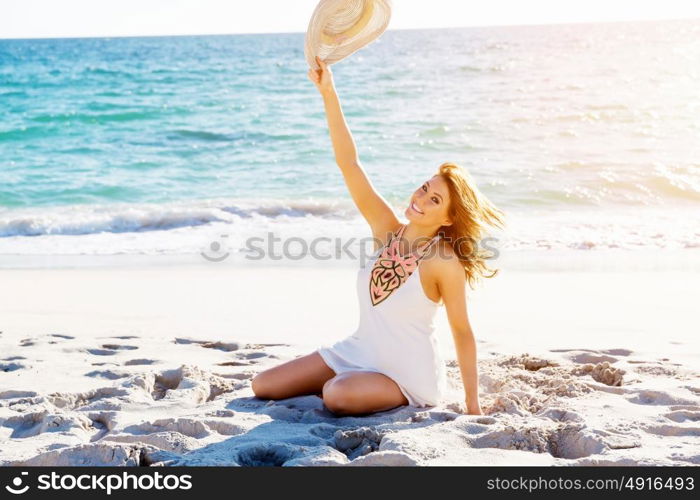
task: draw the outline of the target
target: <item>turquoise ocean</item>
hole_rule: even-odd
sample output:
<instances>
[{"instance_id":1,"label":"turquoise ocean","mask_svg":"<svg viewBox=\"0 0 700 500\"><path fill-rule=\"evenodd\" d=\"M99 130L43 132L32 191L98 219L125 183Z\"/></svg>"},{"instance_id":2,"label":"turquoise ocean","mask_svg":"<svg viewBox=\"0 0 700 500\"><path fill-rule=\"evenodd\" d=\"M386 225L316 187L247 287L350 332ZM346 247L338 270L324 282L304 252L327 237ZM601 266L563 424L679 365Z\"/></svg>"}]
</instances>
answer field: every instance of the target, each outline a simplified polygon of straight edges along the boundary
<instances>
[{"instance_id":1,"label":"turquoise ocean","mask_svg":"<svg viewBox=\"0 0 700 500\"><path fill-rule=\"evenodd\" d=\"M223 240L236 255L245 255L244 240L274 232L277 236L354 238L369 236L368 227L353 205L334 159L321 99L308 77L303 52L303 33L121 38L0 40L0 265L12 256L44 255L197 254ZM469 170L483 192L507 213L509 226L497 241L503 250L594 252L607 249L692 251L700 245L700 20L386 31L378 41L333 67L336 86L362 162L377 189L403 216L410 194L446 160L462 164Z\"/></svg>"}]
</instances>

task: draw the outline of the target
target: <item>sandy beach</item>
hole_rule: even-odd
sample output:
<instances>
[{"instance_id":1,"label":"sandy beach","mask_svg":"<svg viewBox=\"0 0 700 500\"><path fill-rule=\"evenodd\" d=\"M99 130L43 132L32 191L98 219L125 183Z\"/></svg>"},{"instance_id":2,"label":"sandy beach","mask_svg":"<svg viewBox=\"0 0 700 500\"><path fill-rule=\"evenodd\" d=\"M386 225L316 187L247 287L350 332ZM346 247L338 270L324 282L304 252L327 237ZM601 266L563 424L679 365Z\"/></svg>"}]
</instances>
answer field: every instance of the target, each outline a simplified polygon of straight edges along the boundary
<instances>
[{"instance_id":1,"label":"sandy beach","mask_svg":"<svg viewBox=\"0 0 700 500\"><path fill-rule=\"evenodd\" d=\"M126 2L96 9L41 9L26 1L24 28L18 7L0 47L0 368L0 466L64 465L171 466L396 466L407 465L700 466L700 350L697 312L700 295L700 160L699 19L602 22L564 6L567 15L546 25L530 3L507 9L497 5L487 25L471 26L483 13L458 2L441 2L446 22L435 24L422 2L394 2L397 11L416 13L417 29L388 29L380 41L336 65L333 88L328 74L310 73L303 49L312 1L253 6L240 15L207 9L187 0L169 3L154 18L169 36L147 31L148 12L144 4L137 24ZM445 307L417 322L403 312L420 311L409 295L384 321L382 311L357 300L359 262L373 253L371 235L393 219L362 179L359 166L401 223L417 222L415 235L445 232L479 242L501 273L467 294L468 320L476 339L481 415L467 415L463 382ZM367 416L334 415L315 393L276 401L256 398L250 384L256 373L356 333L362 309L367 338L376 333L399 340L390 347L406 372L418 357L407 353L411 333L434 332L447 373L447 389L438 406L402 406ZM231 18L247 25L256 7L266 18L289 21L289 28L232 34ZM96 36L57 32L36 39L26 24L62 28L61 19ZM102 21L144 28L143 36L112 36ZM201 15L226 22L226 27L189 36ZM486 199L506 215L506 227L488 229L492 214ZM433 289L447 299L455 290L444 273ZM389 287L398 284L396 270L378 273ZM300 14L301 21L279 14L282 5ZM606 19L625 11L600 5ZM465 332L462 310L454 329ZM468 269L480 260L471 256L462 262ZM554 13L552 1L540 14Z\"/></svg>"},{"instance_id":2,"label":"sandy beach","mask_svg":"<svg viewBox=\"0 0 700 500\"><path fill-rule=\"evenodd\" d=\"M558 272L506 271L469 295L469 311L478 346L482 416L464 414L462 383L444 310L437 315L440 348L448 368L448 393L439 406L426 408L405 406L363 417L338 417L327 410L315 394L274 401L254 398L249 381L260 370L311 351L321 342L350 334L356 326L355 270L346 268L204 266L184 265L1 270L0 343L0 465L676 465L700 465L700 365L693 308L699 294L698 273L678 271L598 271Z\"/></svg>"}]
</instances>

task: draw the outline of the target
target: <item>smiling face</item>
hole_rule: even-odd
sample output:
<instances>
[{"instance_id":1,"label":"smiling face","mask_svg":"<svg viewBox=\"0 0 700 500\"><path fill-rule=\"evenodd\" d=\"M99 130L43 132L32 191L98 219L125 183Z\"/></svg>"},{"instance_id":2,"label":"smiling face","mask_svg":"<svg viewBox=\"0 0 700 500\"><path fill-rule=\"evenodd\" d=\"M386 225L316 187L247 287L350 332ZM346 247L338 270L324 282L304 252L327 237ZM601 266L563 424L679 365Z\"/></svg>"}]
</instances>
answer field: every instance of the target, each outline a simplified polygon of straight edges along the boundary
<instances>
[{"instance_id":1,"label":"smiling face","mask_svg":"<svg viewBox=\"0 0 700 500\"><path fill-rule=\"evenodd\" d=\"M440 226L449 224L448 210L450 201L450 195L446 181L440 175L435 175L430 179L423 183L413 194L409 201L409 205L405 212L406 217L411 221L424 225L429 225Z\"/></svg>"}]
</instances>

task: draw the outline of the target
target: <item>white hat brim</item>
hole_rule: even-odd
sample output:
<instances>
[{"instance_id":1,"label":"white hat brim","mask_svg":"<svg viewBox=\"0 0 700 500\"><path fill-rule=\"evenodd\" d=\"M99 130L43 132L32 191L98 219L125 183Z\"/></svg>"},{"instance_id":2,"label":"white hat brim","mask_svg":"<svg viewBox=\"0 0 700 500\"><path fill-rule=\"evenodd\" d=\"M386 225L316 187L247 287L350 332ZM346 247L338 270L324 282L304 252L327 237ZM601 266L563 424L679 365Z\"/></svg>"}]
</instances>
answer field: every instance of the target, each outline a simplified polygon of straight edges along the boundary
<instances>
[{"instance_id":1,"label":"white hat brim","mask_svg":"<svg viewBox=\"0 0 700 500\"><path fill-rule=\"evenodd\" d=\"M390 0L321 0L314 11L310 20L305 39L304 51L307 62L312 69L319 69L315 56L329 64L333 64L349 56L377 39L387 28L391 17L392 5Z\"/></svg>"}]
</instances>

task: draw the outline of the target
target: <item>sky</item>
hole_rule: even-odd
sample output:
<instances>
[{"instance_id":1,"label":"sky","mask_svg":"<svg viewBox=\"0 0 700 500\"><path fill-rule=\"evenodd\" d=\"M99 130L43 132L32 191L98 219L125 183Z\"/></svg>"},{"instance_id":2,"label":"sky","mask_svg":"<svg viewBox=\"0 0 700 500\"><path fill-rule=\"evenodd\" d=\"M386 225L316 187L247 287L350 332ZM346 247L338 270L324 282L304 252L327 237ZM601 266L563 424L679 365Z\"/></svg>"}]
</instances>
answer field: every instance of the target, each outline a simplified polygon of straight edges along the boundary
<instances>
[{"instance_id":1,"label":"sky","mask_svg":"<svg viewBox=\"0 0 700 500\"><path fill-rule=\"evenodd\" d=\"M311 15L319 0L14 0L0 0L0 38L174 35L248 33L305 32ZM393 0L393 11L389 29L437 28L444 27L542 24L700 18L700 2L692 0L490 0L477 2L469 0Z\"/></svg>"}]
</instances>

